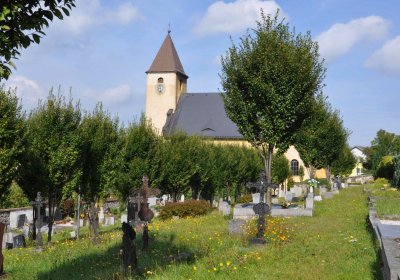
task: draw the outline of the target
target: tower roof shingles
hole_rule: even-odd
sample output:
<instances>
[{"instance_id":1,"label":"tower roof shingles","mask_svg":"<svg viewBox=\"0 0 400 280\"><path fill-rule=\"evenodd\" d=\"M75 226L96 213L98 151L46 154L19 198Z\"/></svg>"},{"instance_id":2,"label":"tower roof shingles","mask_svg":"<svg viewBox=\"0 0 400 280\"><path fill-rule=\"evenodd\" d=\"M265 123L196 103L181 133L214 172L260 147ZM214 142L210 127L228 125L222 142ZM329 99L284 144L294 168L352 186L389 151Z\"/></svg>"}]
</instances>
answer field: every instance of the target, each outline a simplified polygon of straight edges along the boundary
<instances>
[{"instance_id":1,"label":"tower roof shingles","mask_svg":"<svg viewBox=\"0 0 400 280\"><path fill-rule=\"evenodd\" d=\"M169 32L168 33L154 60L150 67L145 73L158 73L169 72L178 73L188 78L184 70L173 42Z\"/></svg>"}]
</instances>

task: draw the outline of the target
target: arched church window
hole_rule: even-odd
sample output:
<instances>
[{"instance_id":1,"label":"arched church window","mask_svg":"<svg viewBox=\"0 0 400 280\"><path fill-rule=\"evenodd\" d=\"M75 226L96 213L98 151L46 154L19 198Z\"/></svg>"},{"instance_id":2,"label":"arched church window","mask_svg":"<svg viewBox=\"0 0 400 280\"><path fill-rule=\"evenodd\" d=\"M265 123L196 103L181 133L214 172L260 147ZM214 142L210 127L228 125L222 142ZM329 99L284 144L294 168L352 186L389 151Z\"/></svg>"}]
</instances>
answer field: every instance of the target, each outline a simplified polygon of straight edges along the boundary
<instances>
[{"instance_id":1,"label":"arched church window","mask_svg":"<svg viewBox=\"0 0 400 280\"><path fill-rule=\"evenodd\" d=\"M163 82L163 78L161 76L159 79L158 77L157 91L160 93L162 93L164 88Z\"/></svg>"},{"instance_id":2,"label":"arched church window","mask_svg":"<svg viewBox=\"0 0 400 280\"><path fill-rule=\"evenodd\" d=\"M299 174L299 162L295 159L293 159L290 164L291 169L293 176L298 176Z\"/></svg>"}]
</instances>

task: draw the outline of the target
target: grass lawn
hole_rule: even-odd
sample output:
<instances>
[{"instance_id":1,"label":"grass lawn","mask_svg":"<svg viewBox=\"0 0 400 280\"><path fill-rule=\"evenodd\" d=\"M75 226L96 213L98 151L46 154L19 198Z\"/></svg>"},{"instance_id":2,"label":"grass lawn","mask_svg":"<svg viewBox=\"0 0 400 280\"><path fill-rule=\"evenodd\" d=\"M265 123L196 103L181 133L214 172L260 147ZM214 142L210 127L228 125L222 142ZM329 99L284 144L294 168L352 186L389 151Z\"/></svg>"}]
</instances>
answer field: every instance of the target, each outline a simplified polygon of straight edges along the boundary
<instances>
[{"instance_id":1,"label":"grass lawn","mask_svg":"<svg viewBox=\"0 0 400 280\"><path fill-rule=\"evenodd\" d=\"M341 279L381 279L377 246L366 220L368 211L366 196L362 191L362 187L354 187L343 191L332 199L316 203L315 217L283 218L270 219L268 224L267 245L263 247L247 247L247 238L231 237L226 234L228 221L217 212L203 217L165 221L156 221L152 224L150 233L155 236L148 252L138 251L139 266L136 278L167 279ZM111 230L102 233L102 243L94 247L85 237L79 241L60 240L49 246L41 253L32 252L31 248L5 251L5 269L8 273L8 279L121 279L119 251L120 251L121 234L120 230ZM172 263L169 256L183 252L192 254L193 258L186 263ZM138 250L141 244L139 236L137 243Z\"/></svg>"},{"instance_id":2,"label":"grass lawn","mask_svg":"<svg viewBox=\"0 0 400 280\"><path fill-rule=\"evenodd\" d=\"M369 191L371 196L378 198L376 201L376 209L378 217L382 218L393 217L400 217L400 192L395 188L380 188L375 186Z\"/></svg>"}]
</instances>

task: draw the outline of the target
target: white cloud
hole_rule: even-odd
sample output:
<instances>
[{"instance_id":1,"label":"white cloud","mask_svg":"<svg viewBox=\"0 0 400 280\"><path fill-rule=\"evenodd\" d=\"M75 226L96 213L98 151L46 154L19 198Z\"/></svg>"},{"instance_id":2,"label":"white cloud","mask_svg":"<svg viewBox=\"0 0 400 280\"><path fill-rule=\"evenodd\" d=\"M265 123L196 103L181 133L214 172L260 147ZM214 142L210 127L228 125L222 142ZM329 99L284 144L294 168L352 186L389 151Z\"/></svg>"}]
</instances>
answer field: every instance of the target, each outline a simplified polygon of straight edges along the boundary
<instances>
[{"instance_id":1,"label":"white cloud","mask_svg":"<svg viewBox=\"0 0 400 280\"><path fill-rule=\"evenodd\" d=\"M399 75L400 73L400 36L393 39L386 42L383 47L373 53L372 56L367 59L364 65L369 68L375 69L381 71L385 73Z\"/></svg>"},{"instance_id":2,"label":"white cloud","mask_svg":"<svg viewBox=\"0 0 400 280\"><path fill-rule=\"evenodd\" d=\"M22 102L24 109L29 110L35 108L38 104L39 99L43 99L46 98L46 94L42 87L35 81L28 78L24 76L11 76L10 80L5 84L12 89L16 88L16 92L18 97Z\"/></svg>"},{"instance_id":3,"label":"white cloud","mask_svg":"<svg viewBox=\"0 0 400 280\"><path fill-rule=\"evenodd\" d=\"M248 28L255 27L256 21L260 19L260 9L263 9L264 13L274 15L279 8L280 10L280 16L285 16L280 7L275 1L249 0L236 0L236 2L226 3L222 1L218 1L209 6L205 15L201 19L195 29L198 34L203 35L219 33L238 33L242 32Z\"/></svg>"},{"instance_id":4,"label":"white cloud","mask_svg":"<svg viewBox=\"0 0 400 280\"><path fill-rule=\"evenodd\" d=\"M65 17L63 21L58 21L56 24L57 31L64 31L67 33L75 35L81 34L94 27L97 26L108 23L126 25L135 20L142 19L143 17L135 6L130 2L123 3L114 9L110 9L102 6L101 5L99 0L87 0L77 3L77 7L72 9L71 16Z\"/></svg>"},{"instance_id":5,"label":"white cloud","mask_svg":"<svg viewBox=\"0 0 400 280\"><path fill-rule=\"evenodd\" d=\"M133 96L133 92L131 86L127 84L123 84L114 88L107 89L100 91L90 89L85 92L84 97L86 99L92 100L99 101L106 105L113 105L122 104L127 101Z\"/></svg>"},{"instance_id":6,"label":"white cloud","mask_svg":"<svg viewBox=\"0 0 400 280\"><path fill-rule=\"evenodd\" d=\"M387 34L390 23L382 17L376 16L369 16L362 18L352 20L347 23L337 23L332 26L326 31L322 32L317 38L319 43L321 56L328 61L331 61L349 52L354 45L361 42L370 42L383 39Z\"/></svg>"}]
</instances>

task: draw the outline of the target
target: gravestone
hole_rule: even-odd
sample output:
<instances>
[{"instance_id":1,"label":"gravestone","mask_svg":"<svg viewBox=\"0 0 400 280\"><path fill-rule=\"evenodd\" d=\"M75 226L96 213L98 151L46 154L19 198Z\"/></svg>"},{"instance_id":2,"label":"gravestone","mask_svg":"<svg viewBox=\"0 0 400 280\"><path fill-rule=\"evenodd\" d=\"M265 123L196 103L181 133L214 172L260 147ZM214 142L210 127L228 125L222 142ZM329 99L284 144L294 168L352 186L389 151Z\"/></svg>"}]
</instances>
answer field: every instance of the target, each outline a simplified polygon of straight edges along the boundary
<instances>
[{"instance_id":1,"label":"gravestone","mask_svg":"<svg viewBox=\"0 0 400 280\"><path fill-rule=\"evenodd\" d=\"M231 211L231 206L228 202L224 201L220 201L218 206L218 210L225 216L229 215Z\"/></svg>"},{"instance_id":2,"label":"gravestone","mask_svg":"<svg viewBox=\"0 0 400 280\"><path fill-rule=\"evenodd\" d=\"M314 199L312 194L309 194L306 199L306 208L309 209L313 209L314 207Z\"/></svg>"},{"instance_id":3,"label":"gravestone","mask_svg":"<svg viewBox=\"0 0 400 280\"><path fill-rule=\"evenodd\" d=\"M3 275L4 271L3 266L4 258L2 252L2 248L4 231L5 227L9 222L9 214L7 215L3 213L0 213L0 245L1 243L0 250L0 276Z\"/></svg>"},{"instance_id":4,"label":"gravestone","mask_svg":"<svg viewBox=\"0 0 400 280\"><path fill-rule=\"evenodd\" d=\"M275 198L272 199L272 204L279 204L279 199Z\"/></svg>"},{"instance_id":5,"label":"gravestone","mask_svg":"<svg viewBox=\"0 0 400 280\"><path fill-rule=\"evenodd\" d=\"M288 192L287 194L286 192L285 199L286 201L291 202L292 202L293 196L294 195L290 192Z\"/></svg>"},{"instance_id":6,"label":"gravestone","mask_svg":"<svg viewBox=\"0 0 400 280\"><path fill-rule=\"evenodd\" d=\"M25 238L24 235L17 235L13 237L13 248L25 248L26 246Z\"/></svg>"},{"instance_id":7,"label":"gravestone","mask_svg":"<svg viewBox=\"0 0 400 280\"><path fill-rule=\"evenodd\" d=\"M245 232L245 226L247 221L243 219L233 219L229 221L228 227L228 231L229 235L233 235L242 234Z\"/></svg>"},{"instance_id":8,"label":"gravestone","mask_svg":"<svg viewBox=\"0 0 400 280\"><path fill-rule=\"evenodd\" d=\"M132 226L127 223L123 222L122 225L123 236L122 241L123 241L122 258L124 273L126 274L130 274L137 266L137 261L136 248L133 242L133 241L136 237L136 233L132 227Z\"/></svg>"},{"instance_id":9,"label":"gravestone","mask_svg":"<svg viewBox=\"0 0 400 280\"><path fill-rule=\"evenodd\" d=\"M100 237L98 236L99 218L98 216L99 210L95 205L94 202L91 202L91 207L89 211L89 219L90 225L89 223L89 228L91 239L93 244L98 244L100 241Z\"/></svg>"},{"instance_id":10,"label":"gravestone","mask_svg":"<svg viewBox=\"0 0 400 280\"><path fill-rule=\"evenodd\" d=\"M253 193L252 196L252 202L255 203L259 203L260 201L260 193Z\"/></svg>"},{"instance_id":11,"label":"gravestone","mask_svg":"<svg viewBox=\"0 0 400 280\"><path fill-rule=\"evenodd\" d=\"M302 187L298 186L293 186L295 187L290 188L290 191L293 195L293 197L301 197L303 193L303 191Z\"/></svg>"}]
</instances>

